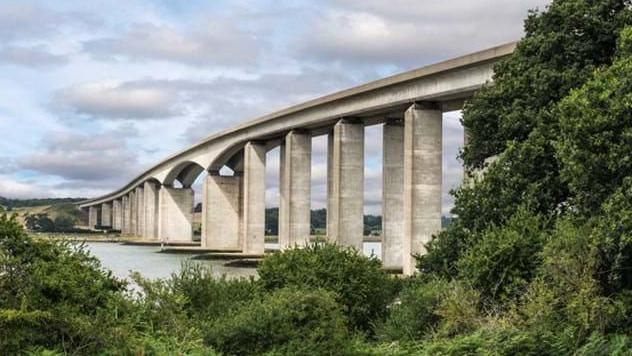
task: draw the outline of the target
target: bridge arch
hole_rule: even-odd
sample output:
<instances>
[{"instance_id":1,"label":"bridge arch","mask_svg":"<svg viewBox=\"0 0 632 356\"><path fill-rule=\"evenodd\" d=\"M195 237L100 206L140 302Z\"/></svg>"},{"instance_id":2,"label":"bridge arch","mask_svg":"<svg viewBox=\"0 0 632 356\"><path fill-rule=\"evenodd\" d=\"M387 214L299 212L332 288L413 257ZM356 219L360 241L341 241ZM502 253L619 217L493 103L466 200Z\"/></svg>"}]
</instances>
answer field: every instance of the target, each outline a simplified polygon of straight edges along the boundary
<instances>
[{"instance_id":1,"label":"bridge arch","mask_svg":"<svg viewBox=\"0 0 632 356\"><path fill-rule=\"evenodd\" d=\"M204 171L204 167L195 162L191 161L186 161L179 163L172 168L166 176L162 183L166 186L172 186L177 181L181 184L183 188L190 188L200 174Z\"/></svg>"}]
</instances>

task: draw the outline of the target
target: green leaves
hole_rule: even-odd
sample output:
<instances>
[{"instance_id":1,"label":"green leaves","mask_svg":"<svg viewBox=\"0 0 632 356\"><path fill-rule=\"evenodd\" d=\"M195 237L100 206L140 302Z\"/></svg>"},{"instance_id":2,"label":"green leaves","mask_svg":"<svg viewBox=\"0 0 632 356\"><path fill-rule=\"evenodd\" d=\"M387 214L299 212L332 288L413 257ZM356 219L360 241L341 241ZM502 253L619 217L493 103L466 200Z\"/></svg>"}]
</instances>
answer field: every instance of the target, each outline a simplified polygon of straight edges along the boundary
<instances>
[{"instance_id":1,"label":"green leaves","mask_svg":"<svg viewBox=\"0 0 632 356\"><path fill-rule=\"evenodd\" d=\"M612 66L595 72L593 79L580 88L574 91L559 104L560 126L560 135L556 145L557 155L562 165L561 176L571 189L573 204L583 215L590 216L622 183L624 178L632 174L632 55L621 55ZM632 29L628 28L623 32L619 48L625 53L626 43L632 35Z\"/></svg>"},{"instance_id":2,"label":"green leaves","mask_svg":"<svg viewBox=\"0 0 632 356\"><path fill-rule=\"evenodd\" d=\"M385 316L387 305L393 300L396 286L395 281L382 270L379 260L362 256L358 251L329 244L312 244L304 248L295 248L265 258L258 269L261 283L264 289L269 291L291 286L300 288L317 289L323 289L335 293L336 300L342 305L352 328L368 333L372 333L373 324Z\"/></svg>"}]
</instances>

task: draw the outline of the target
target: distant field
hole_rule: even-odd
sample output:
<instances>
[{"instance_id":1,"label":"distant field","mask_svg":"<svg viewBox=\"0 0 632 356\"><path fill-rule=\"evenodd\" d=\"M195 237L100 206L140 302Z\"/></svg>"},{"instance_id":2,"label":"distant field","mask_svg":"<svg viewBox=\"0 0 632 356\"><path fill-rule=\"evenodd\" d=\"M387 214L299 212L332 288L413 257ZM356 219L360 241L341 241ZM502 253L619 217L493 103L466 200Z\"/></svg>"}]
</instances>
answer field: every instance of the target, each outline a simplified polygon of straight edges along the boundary
<instances>
[{"instance_id":1,"label":"distant field","mask_svg":"<svg viewBox=\"0 0 632 356\"><path fill-rule=\"evenodd\" d=\"M75 205L71 203L62 203L60 204L46 205L30 206L14 207L6 213L10 214L15 214L19 223L25 224L25 220L28 215L45 214L52 220L61 215L68 215L78 219L77 225L81 225L79 218L81 216L81 212L77 209ZM8 209L3 207L5 211Z\"/></svg>"}]
</instances>

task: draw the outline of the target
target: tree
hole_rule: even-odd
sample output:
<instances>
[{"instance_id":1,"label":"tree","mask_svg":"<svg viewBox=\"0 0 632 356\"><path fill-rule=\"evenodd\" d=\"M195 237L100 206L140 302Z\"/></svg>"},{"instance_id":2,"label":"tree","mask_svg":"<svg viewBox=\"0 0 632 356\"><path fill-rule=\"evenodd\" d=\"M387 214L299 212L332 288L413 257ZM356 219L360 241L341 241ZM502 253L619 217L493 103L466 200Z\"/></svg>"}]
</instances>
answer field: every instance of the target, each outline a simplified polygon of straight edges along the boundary
<instances>
[{"instance_id":1,"label":"tree","mask_svg":"<svg viewBox=\"0 0 632 356\"><path fill-rule=\"evenodd\" d=\"M589 215L600 207L604 200L613 193L632 172L632 26L622 32L619 48L618 58L612 66L598 70L590 81L563 100L559 105L560 123L560 135L557 146L557 152L562 165L561 175L564 181L568 183L573 197L573 206L585 215Z\"/></svg>"},{"instance_id":2,"label":"tree","mask_svg":"<svg viewBox=\"0 0 632 356\"><path fill-rule=\"evenodd\" d=\"M554 142L560 135L560 124L557 113L557 105L572 89L580 87L590 79L595 69L613 63L619 32L630 19L630 0L556 0L551 3L545 12L532 12L525 22L525 36L519 43L513 55L496 66L493 84L487 85L468 102L463 111L463 124L471 137L462 154L465 165L471 169L483 167L487 158L497 156L496 160L488 166L483 180L459 188L455 193L455 206L453 213L458 216L458 223L452 224L430 243L428 256L421 258L419 266L425 272L454 276L457 270L456 261L491 224L501 226L522 206L543 217L555 217L567 209L570 195L569 187L559 174L561 169ZM553 224L556 219L546 219Z\"/></svg>"}]
</instances>

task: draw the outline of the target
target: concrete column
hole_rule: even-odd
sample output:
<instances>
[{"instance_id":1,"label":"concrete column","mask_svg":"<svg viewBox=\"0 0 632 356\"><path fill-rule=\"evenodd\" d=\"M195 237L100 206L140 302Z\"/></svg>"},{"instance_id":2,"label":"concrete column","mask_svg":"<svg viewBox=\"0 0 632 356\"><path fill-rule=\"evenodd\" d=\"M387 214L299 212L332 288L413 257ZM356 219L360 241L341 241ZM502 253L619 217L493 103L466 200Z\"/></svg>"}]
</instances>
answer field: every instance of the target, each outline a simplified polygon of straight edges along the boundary
<instances>
[{"instance_id":1,"label":"concrete column","mask_svg":"<svg viewBox=\"0 0 632 356\"><path fill-rule=\"evenodd\" d=\"M241 177L237 175L235 176L220 176L218 172L210 172L204 181L202 207L202 227L201 246L204 248L223 251L240 251L242 247L240 232L241 200Z\"/></svg>"},{"instance_id":2,"label":"concrete column","mask_svg":"<svg viewBox=\"0 0 632 356\"><path fill-rule=\"evenodd\" d=\"M113 204L112 213L112 229L117 230L121 231L122 229L123 213L122 205L122 201L119 199L115 199L112 204Z\"/></svg>"},{"instance_id":3,"label":"concrete column","mask_svg":"<svg viewBox=\"0 0 632 356\"><path fill-rule=\"evenodd\" d=\"M104 227L112 227L112 204L111 202L109 203L103 203L101 206L101 217L100 221L101 223L100 225Z\"/></svg>"},{"instance_id":4,"label":"concrete column","mask_svg":"<svg viewBox=\"0 0 632 356\"><path fill-rule=\"evenodd\" d=\"M345 246L350 246L362 251L363 231L364 175L364 125L350 122L346 120L341 120L334 127L333 133L329 137L328 168L328 218L327 225L328 239Z\"/></svg>"},{"instance_id":5,"label":"concrete column","mask_svg":"<svg viewBox=\"0 0 632 356\"><path fill-rule=\"evenodd\" d=\"M131 213L130 200L128 195L126 195L122 197L122 211L123 209L122 218L122 234L129 235L131 231Z\"/></svg>"},{"instance_id":6,"label":"concrete column","mask_svg":"<svg viewBox=\"0 0 632 356\"><path fill-rule=\"evenodd\" d=\"M280 168L280 198L279 221L279 242L281 249L287 248L296 245L304 245L309 242L311 227L310 205L311 201L311 134L292 131L286 137L281 147Z\"/></svg>"},{"instance_id":7,"label":"concrete column","mask_svg":"<svg viewBox=\"0 0 632 356\"><path fill-rule=\"evenodd\" d=\"M248 142L244 148L244 168L242 184L242 217L241 221L242 247L242 251L247 254L253 254L262 255L264 251L265 217L265 172L266 150L265 144L252 142Z\"/></svg>"},{"instance_id":8,"label":"concrete column","mask_svg":"<svg viewBox=\"0 0 632 356\"><path fill-rule=\"evenodd\" d=\"M88 222L89 228L94 229L98 224L99 226L99 208L96 206L90 206L89 209Z\"/></svg>"},{"instance_id":9,"label":"concrete column","mask_svg":"<svg viewBox=\"0 0 632 356\"><path fill-rule=\"evenodd\" d=\"M404 167L404 223L403 270L404 274L410 275L416 272L415 260L413 255L424 254L426 250L425 246L431 239L432 235L440 231L441 227L441 196L442 174L442 112L439 107L431 103L417 104L411 106L405 114Z\"/></svg>"},{"instance_id":10,"label":"concrete column","mask_svg":"<svg viewBox=\"0 0 632 356\"><path fill-rule=\"evenodd\" d=\"M159 238L164 241L170 241L191 242L193 238L192 226L193 216L193 205L194 193L192 189L188 188L175 188L163 186L159 191Z\"/></svg>"},{"instance_id":11,"label":"concrete column","mask_svg":"<svg viewBox=\"0 0 632 356\"><path fill-rule=\"evenodd\" d=\"M135 190L133 190L128 193L129 201L130 215L129 234L133 236L137 236L137 221L138 217L137 200Z\"/></svg>"},{"instance_id":12,"label":"concrete column","mask_svg":"<svg viewBox=\"0 0 632 356\"><path fill-rule=\"evenodd\" d=\"M144 190L144 186L140 186L135 188L136 194L137 206L137 223L135 236L136 235L140 237L144 237L145 221L145 205Z\"/></svg>"},{"instance_id":13,"label":"concrete column","mask_svg":"<svg viewBox=\"0 0 632 356\"><path fill-rule=\"evenodd\" d=\"M391 269L402 268L402 246L404 235L404 218L403 214L404 204L403 200L404 182L404 127L402 122L397 123L388 123L383 126L383 173L382 178L383 182L382 199L382 262L385 267Z\"/></svg>"},{"instance_id":14,"label":"concrete column","mask_svg":"<svg viewBox=\"0 0 632 356\"><path fill-rule=\"evenodd\" d=\"M143 190L144 202L143 201L144 211L144 218L143 225L144 227L142 236L146 239L154 240L158 240L158 219L159 199L158 195L159 193L160 185L153 182L145 182Z\"/></svg>"}]
</instances>

